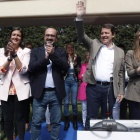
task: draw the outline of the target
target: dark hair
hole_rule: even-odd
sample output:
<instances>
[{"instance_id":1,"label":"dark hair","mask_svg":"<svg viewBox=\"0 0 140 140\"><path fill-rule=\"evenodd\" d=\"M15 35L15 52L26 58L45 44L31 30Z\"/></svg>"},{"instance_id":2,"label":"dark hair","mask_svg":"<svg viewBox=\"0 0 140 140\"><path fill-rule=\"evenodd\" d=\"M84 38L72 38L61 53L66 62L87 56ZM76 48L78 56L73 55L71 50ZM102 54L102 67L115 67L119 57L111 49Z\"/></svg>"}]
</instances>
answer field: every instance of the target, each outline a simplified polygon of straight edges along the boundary
<instances>
[{"instance_id":1,"label":"dark hair","mask_svg":"<svg viewBox=\"0 0 140 140\"><path fill-rule=\"evenodd\" d=\"M26 48L29 44L30 45L32 46L31 50L32 48L33 50L33 46L31 42L27 42L25 45Z\"/></svg>"},{"instance_id":2,"label":"dark hair","mask_svg":"<svg viewBox=\"0 0 140 140\"><path fill-rule=\"evenodd\" d=\"M113 35L116 31L115 30L115 26L113 24L107 23L108 24L104 24L102 27L102 28L106 28L111 30L111 31Z\"/></svg>"},{"instance_id":3,"label":"dark hair","mask_svg":"<svg viewBox=\"0 0 140 140\"><path fill-rule=\"evenodd\" d=\"M19 45L23 50L25 46L24 39L23 40L24 37L22 29L19 27L13 27L10 33L10 37L11 39L12 32L16 30L20 31L21 35L21 43ZM9 51L7 51L6 46L4 47L5 53L4 51L5 56L8 56Z\"/></svg>"},{"instance_id":4,"label":"dark hair","mask_svg":"<svg viewBox=\"0 0 140 140\"><path fill-rule=\"evenodd\" d=\"M140 40L139 42L140 29L136 32L136 33L134 37L134 44L133 42L134 46L133 44L134 54L135 56L137 61L140 61Z\"/></svg>"},{"instance_id":5,"label":"dark hair","mask_svg":"<svg viewBox=\"0 0 140 140\"><path fill-rule=\"evenodd\" d=\"M121 43L120 42L117 46L122 49L125 50L125 45Z\"/></svg>"}]
</instances>

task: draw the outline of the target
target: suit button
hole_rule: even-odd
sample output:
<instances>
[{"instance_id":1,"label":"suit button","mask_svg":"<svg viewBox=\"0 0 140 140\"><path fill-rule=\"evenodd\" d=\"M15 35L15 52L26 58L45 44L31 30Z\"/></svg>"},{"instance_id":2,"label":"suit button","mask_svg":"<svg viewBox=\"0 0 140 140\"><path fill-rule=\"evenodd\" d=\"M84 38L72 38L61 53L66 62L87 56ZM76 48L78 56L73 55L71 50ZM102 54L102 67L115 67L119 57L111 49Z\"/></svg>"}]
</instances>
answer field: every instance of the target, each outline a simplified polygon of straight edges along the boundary
<instances>
[{"instance_id":1,"label":"suit button","mask_svg":"<svg viewBox=\"0 0 140 140\"><path fill-rule=\"evenodd\" d=\"M136 85L136 83L133 84Z\"/></svg>"}]
</instances>

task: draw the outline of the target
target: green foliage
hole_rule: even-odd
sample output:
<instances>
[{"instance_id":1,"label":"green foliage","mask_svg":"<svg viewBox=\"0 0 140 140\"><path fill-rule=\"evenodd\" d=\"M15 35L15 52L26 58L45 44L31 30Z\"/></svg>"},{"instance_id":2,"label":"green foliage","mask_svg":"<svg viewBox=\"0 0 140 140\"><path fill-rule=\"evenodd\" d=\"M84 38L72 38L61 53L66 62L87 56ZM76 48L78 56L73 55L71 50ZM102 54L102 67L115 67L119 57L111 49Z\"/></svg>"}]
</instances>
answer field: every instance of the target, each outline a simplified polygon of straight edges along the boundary
<instances>
[{"instance_id":1,"label":"green foliage","mask_svg":"<svg viewBox=\"0 0 140 140\"><path fill-rule=\"evenodd\" d=\"M38 47L43 45L44 41L44 33L45 27L43 26L39 26L35 27L37 26L34 26L30 27L25 27L21 28L23 29L24 37L25 35L24 39L25 43L30 42L32 43L34 47Z\"/></svg>"},{"instance_id":2,"label":"green foliage","mask_svg":"<svg viewBox=\"0 0 140 140\"><path fill-rule=\"evenodd\" d=\"M75 53L77 53L77 55L81 57L82 61L82 63L85 62L85 55L84 55L87 50L82 45L78 40L76 31L75 26L60 26L58 27L50 26L54 28L58 31L58 38L57 45L61 48L65 49L66 44L70 42L74 44L75 48ZM116 35L114 39L114 43L119 46L122 45L126 46L125 47L125 51L132 49L134 36L137 31L140 27L140 25L138 24L126 24L124 25L117 25L116 27L116 31L117 29ZM43 45L44 43L44 32L46 28L49 28L46 26L33 26L29 27L20 27L23 29L24 35L24 39L25 43L30 42L32 43L34 47L38 47ZM83 28L85 29L85 33L91 38L93 39L96 38L100 40L100 37L101 25L87 25ZM4 47L7 43L10 38L10 34L12 27L1 27L0 30L0 47Z\"/></svg>"},{"instance_id":3,"label":"green foliage","mask_svg":"<svg viewBox=\"0 0 140 140\"><path fill-rule=\"evenodd\" d=\"M1 29L0 32L0 46L1 48L5 46L10 38L10 34L12 27L4 27L0 28Z\"/></svg>"}]
</instances>

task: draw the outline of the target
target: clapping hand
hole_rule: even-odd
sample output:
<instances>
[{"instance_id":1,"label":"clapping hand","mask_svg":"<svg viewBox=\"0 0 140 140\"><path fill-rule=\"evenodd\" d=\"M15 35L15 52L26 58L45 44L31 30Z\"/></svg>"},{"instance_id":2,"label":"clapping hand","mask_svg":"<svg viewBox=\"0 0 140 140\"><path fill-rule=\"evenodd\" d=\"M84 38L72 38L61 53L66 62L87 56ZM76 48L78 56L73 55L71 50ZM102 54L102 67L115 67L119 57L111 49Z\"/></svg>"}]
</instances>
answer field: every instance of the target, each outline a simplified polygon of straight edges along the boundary
<instances>
[{"instance_id":1,"label":"clapping hand","mask_svg":"<svg viewBox=\"0 0 140 140\"><path fill-rule=\"evenodd\" d=\"M74 54L74 62L77 61L77 54Z\"/></svg>"},{"instance_id":2,"label":"clapping hand","mask_svg":"<svg viewBox=\"0 0 140 140\"><path fill-rule=\"evenodd\" d=\"M10 58L12 58L13 54L14 56L16 52L15 51L15 47L13 42L9 41L7 45L7 49L10 53Z\"/></svg>"},{"instance_id":3,"label":"clapping hand","mask_svg":"<svg viewBox=\"0 0 140 140\"><path fill-rule=\"evenodd\" d=\"M74 65L78 64L77 63L77 54L74 54Z\"/></svg>"},{"instance_id":4,"label":"clapping hand","mask_svg":"<svg viewBox=\"0 0 140 140\"><path fill-rule=\"evenodd\" d=\"M46 47L46 52L49 54L53 54L55 50L54 49L53 45L49 44L47 44Z\"/></svg>"},{"instance_id":5,"label":"clapping hand","mask_svg":"<svg viewBox=\"0 0 140 140\"><path fill-rule=\"evenodd\" d=\"M72 55L68 54L68 63L70 63L72 59L71 60L71 56Z\"/></svg>"},{"instance_id":6,"label":"clapping hand","mask_svg":"<svg viewBox=\"0 0 140 140\"><path fill-rule=\"evenodd\" d=\"M82 1L78 1L77 5L76 3L76 8L77 18L81 18L86 12L86 7L85 7L83 2Z\"/></svg>"}]
</instances>

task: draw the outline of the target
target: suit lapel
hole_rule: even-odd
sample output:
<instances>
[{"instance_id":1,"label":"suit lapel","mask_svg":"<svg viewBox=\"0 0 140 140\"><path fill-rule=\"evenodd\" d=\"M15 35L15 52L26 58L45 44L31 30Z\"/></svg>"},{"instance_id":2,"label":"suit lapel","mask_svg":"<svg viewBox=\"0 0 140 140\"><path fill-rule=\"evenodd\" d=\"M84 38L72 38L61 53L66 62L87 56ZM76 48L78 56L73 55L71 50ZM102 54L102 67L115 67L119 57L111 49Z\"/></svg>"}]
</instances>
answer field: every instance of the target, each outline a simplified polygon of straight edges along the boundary
<instances>
[{"instance_id":1,"label":"suit lapel","mask_svg":"<svg viewBox=\"0 0 140 140\"><path fill-rule=\"evenodd\" d=\"M55 47L55 52L58 53L59 51L60 50L56 47L58 46ZM54 68L54 63L52 61L52 68ZM52 70L53 72L53 69Z\"/></svg>"},{"instance_id":2,"label":"suit lapel","mask_svg":"<svg viewBox=\"0 0 140 140\"><path fill-rule=\"evenodd\" d=\"M118 57L119 55L118 56L119 53L117 47L115 45L114 50L114 58L113 71L115 70L115 65L116 67Z\"/></svg>"},{"instance_id":3,"label":"suit lapel","mask_svg":"<svg viewBox=\"0 0 140 140\"><path fill-rule=\"evenodd\" d=\"M103 45L103 44L100 43L96 48L94 48L92 56L93 61L94 60L100 50Z\"/></svg>"},{"instance_id":4,"label":"suit lapel","mask_svg":"<svg viewBox=\"0 0 140 140\"><path fill-rule=\"evenodd\" d=\"M90 57L94 58L92 60L92 66L94 66L93 71L94 77L96 75L95 72L95 65L96 57L98 54L100 50L103 45L104 44L99 44L99 46L96 46L98 47L94 50L96 51L93 51L93 56Z\"/></svg>"},{"instance_id":5,"label":"suit lapel","mask_svg":"<svg viewBox=\"0 0 140 140\"><path fill-rule=\"evenodd\" d=\"M41 48L40 46L40 53L41 57L39 58L45 58L45 49L43 45Z\"/></svg>"}]
</instances>

